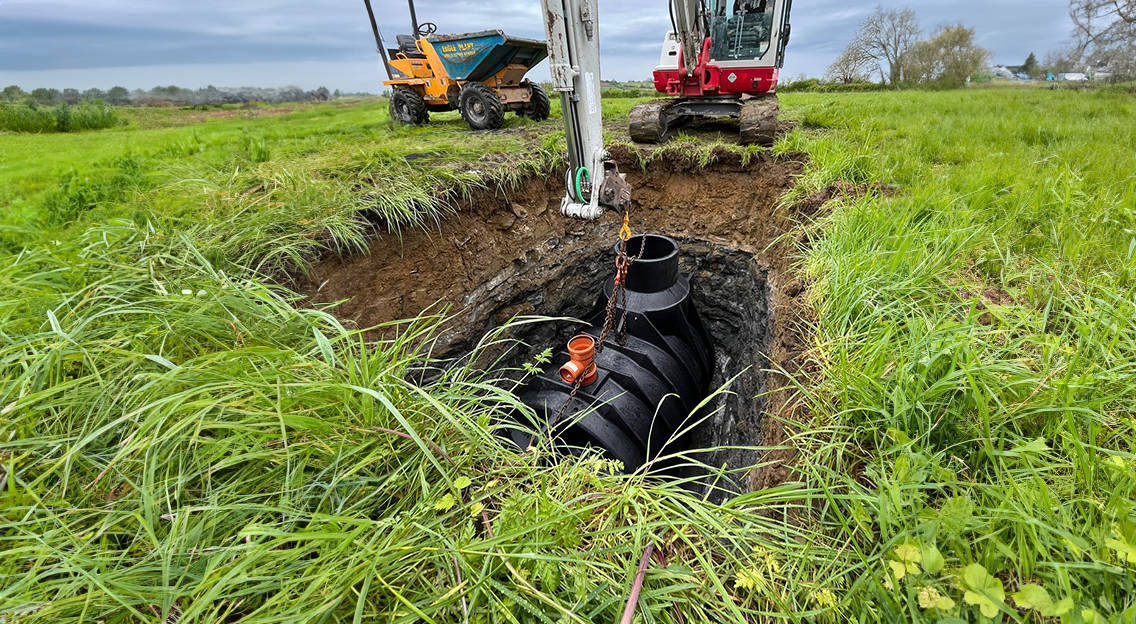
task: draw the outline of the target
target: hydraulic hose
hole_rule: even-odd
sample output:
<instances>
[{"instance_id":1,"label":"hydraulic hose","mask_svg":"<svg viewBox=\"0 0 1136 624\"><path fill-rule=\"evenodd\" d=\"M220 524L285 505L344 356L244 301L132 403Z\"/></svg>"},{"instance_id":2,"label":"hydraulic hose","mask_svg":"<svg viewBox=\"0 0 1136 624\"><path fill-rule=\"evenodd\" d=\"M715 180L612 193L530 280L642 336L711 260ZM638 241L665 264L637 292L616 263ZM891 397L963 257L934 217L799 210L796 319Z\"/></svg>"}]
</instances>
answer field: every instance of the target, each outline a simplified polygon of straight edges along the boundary
<instances>
[{"instance_id":1,"label":"hydraulic hose","mask_svg":"<svg viewBox=\"0 0 1136 624\"><path fill-rule=\"evenodd\" d=\"M586 197L583 191L581 184L581 178L585 176L590 183L590 174L586 167L579 167L576 172L575 179L575 192L577 201L584 202L590 201L590 190Z\"/></svg>"}]
</instances>

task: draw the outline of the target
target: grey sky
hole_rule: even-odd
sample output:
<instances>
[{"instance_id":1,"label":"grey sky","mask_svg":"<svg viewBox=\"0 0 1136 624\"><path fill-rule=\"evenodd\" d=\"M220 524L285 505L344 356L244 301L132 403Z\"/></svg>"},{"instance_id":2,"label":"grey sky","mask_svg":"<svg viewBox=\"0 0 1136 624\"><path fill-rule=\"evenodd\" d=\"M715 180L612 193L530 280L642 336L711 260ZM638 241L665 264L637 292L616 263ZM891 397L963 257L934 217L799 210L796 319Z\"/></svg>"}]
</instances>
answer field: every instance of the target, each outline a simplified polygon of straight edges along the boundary
<instances>
[{"instance_id":1,"label":"grey sky","mask_svg":"<svg viewBox=\"0 0 1136 624\"><path fill-rule=\"evenodd\" d=\"M376 91L382 77L362 1L353 0L0 0L0 85L106 88L118 84L131 88L170 84L193 87L215 84L221 86L323 86L351 91ZM939 24L960 23L976 28L980 43L993 51L996 63L1020 63L1030 51L1042 54L1067 42L1070 28L1066 0L989 0L979 3L885 0L883 6L912 6L927 32ZM599 0L604 77L612 80L648 79L669 22L665 0ZM850 3L836 0L795 0L793 8L793 34L784 71L790 75L820 75L877 2ZM540 37L542 32L539 0L417 0L418 20L436 22L443 33L499 28L517 36ZM372 0L385 38L410 30L406 4L401 0ZM547 77L546 62L532 74L537 78Z\"/></svg>"}]
</instances>

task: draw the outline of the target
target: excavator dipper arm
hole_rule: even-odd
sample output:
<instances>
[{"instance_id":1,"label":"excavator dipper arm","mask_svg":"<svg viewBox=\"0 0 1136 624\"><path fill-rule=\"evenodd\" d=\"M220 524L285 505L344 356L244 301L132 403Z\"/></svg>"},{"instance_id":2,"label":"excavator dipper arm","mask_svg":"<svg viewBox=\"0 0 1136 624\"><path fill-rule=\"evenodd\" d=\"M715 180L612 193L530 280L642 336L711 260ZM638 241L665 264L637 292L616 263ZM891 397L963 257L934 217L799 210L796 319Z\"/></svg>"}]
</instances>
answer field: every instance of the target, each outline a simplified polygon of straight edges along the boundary
<instances>
[{"instance_id":1,"label":"excavator dipper arm","mask_svg":"<svg viewBox=\"0 0 1136 624\"><path fill-rule=\"evenodd\" d=\"M623 212L630 207L631 188L606 151L603 140L598 23L596 0L542 0L552 81L555 89L560 95L568 149L569 168L565 177L566 194L562 201L561 211L564 215L585 219L598 219L607 208Z\"/></svg>"}]
</instances>

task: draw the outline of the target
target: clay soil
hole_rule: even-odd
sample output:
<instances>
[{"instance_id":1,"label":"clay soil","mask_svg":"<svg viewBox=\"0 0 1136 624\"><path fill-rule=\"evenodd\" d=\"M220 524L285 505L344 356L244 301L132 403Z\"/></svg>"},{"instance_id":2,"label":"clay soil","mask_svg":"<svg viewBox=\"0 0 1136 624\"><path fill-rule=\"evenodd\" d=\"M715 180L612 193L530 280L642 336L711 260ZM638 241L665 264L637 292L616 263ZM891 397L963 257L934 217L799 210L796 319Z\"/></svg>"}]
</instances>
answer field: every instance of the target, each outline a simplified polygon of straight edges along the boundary
<instances>
[{"instance_id":1,"label":"clay soil","mask_svg":"<svg viewBox=\"0 0 1136 624\"><path fill-rule=\"evenodd\" d=\"M613 213L596 222L581 222L560 216L559 204L563 191L559 177L530 179L510 193L484 192L473 196L435 229L383 236L374 241L368 253L346 258L328 256L294 286L314 303L345 301L332 311L342 320L364 328L447 308L453 316L436 348L440 353L460 351L486 332L516 315L582 315L595 300L579 294L594 291L609 267L589 260L612 248L620 220ZM633 186L632 230L638 233L659 233L739 252L751 258L764 283L769 338L764 361L736 364L798 372L803 364L811 317L803 303L803 282L793 273L791 257L797 240L784 235L809 216L838 189L817 194L795 205L783 205L782 197L803 169L803 156L760 154L744 165L736 154L724 151L709 166L657 159L642 171L636 154L616 149L615 158ZM781 375L769 373L761 385L773 391L764 398L759 438L765 446L775 446L787 438L782 421L795 419L798 403ZM751 474L749 487L765 487L785 479L787 450L760 458L767 466Z\"/></svg>"}]
</instances>

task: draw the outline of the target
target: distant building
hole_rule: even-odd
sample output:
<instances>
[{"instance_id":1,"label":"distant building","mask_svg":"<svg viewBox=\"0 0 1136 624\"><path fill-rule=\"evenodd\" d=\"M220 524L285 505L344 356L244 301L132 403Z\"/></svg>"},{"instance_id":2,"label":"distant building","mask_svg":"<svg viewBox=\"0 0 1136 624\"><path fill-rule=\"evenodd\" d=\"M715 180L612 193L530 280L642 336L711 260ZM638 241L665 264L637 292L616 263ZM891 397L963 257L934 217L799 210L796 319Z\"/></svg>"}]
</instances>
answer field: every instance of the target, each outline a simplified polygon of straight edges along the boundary
<instances>
[{"instance_id":1,"label":"distant building","mask_svg":"<svg viewBox=\"0 0 1136 624\"><path fill-rule=\"evenodd\" d=\"M991 71L991 75L995 78L1010 80L1015 79L1014 73L1004 66L995 66Z\"/></svg>"},{"instance_id":2,"label":"distant building","mask_svg":"<svg viewBox=\"0 0 1136 624\"><path fill-rule=\"evenodd\" d=\"M1078 72L1064 72L1056 74L1056 79L1059 81L1082 82L1086 81L1090 78L1084 73Z\"/></svg>"}]
</instances>

